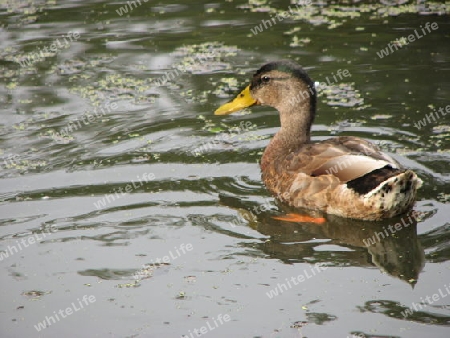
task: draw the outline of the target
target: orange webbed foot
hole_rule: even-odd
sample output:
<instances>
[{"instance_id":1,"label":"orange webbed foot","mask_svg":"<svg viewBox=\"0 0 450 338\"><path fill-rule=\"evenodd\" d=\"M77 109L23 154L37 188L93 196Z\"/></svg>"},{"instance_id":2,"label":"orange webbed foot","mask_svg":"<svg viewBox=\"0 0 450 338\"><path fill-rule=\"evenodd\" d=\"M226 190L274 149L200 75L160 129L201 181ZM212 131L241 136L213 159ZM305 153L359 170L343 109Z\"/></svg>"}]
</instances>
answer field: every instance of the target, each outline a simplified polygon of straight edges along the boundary
<instances>
[{"instance_id":1,"label":"orange webbed foot","mask_svg":"<svg viewBox=\"0 0 450 338\"><path fill-rule=\"evenodd\" d=\"M272 216L273 219L290 222L303 223L312 223L321 224L326 222L326 219L322 217L314 217L292 213L290 213L285 215L279 216Z\"/></svg>"}]
</instances>

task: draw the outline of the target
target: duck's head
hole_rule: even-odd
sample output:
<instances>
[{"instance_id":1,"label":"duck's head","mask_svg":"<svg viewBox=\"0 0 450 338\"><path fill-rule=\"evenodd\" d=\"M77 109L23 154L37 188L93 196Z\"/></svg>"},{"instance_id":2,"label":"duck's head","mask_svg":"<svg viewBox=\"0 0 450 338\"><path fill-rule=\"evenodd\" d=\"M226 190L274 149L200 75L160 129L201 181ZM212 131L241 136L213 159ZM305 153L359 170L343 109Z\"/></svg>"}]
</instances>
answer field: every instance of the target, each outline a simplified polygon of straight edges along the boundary
<instances>
[{"instance_id":1,"label":"duck's head","mask_svg":"<svg viewBox=\"0 0 450 338\"><path fill-rule=\"evenodd\" d=\"M255 73L250 84L232 101L221 106L215 111L215 115L227 115L232 113L254 105L267 105L275 108L280 112L281 126L287 126L295 119L301 119L307 122L309 128L315 116L316 98L316 92L314 84L302 67L291 61L276 61L264 65Z\"/></svg>"}]
</instances>

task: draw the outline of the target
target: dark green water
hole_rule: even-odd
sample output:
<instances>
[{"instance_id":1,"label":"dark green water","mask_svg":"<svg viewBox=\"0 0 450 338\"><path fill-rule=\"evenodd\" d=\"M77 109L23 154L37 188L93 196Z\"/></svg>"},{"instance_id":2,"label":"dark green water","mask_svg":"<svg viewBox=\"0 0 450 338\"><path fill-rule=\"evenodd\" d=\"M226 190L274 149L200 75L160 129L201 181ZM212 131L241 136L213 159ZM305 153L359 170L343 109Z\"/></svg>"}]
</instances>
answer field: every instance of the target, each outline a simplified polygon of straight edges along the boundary
<instances>
[{"instance_id":1,"label":"dark green water","mask_svg":"<svg viewBox=\"0 0 450 338\"><path fill-rule=\"evenodd\" d=\"M141 0L141 5L123 14L120 9L126 2L82 1L19 1L0 2L0 270L0 337L231 337L448 337L450 322L450 205L450 114L441 113L450 105L450 6L436 2L362 2L334 5L323 3L297 7L287 2L228 1L219 3L183 1L167 4ZM212 112L245 85L255 70L267 61L290 58L303 65L318 85L320 95L313 139L319 140L338 135L355 135L374 141L403 164L415 170L424 181L416 206L418 221L405 217L378 223L359 222L329 217L324 225L284 223L271 218L283 211L263 187L258 164L261 153L280 123L272 108L256 107L245 113L220 118ZM276 23L254 35L251 30L272 17ZM401 229L391 236L381 239L382 232L398 223ZM347 71L348 77L338 77L338 70ZM279 23L276 13L287 16ZM406 45L410 33L417 37ZM47 328L35 328L45 320ZM384 48L389 55L377 56Z\"/></svg>"}]
</instances>

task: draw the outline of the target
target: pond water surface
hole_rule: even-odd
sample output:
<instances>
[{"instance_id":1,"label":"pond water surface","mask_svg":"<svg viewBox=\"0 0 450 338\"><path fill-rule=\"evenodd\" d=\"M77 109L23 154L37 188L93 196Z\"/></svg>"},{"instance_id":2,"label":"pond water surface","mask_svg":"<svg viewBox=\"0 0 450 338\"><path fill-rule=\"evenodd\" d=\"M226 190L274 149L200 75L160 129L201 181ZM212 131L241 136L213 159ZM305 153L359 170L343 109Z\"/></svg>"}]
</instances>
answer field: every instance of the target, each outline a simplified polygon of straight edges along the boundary
<instances>
[{"instance_id":1,"label":"pond water surface","mask_svg":"<svg viewBox=\"0 0 450 338\"><path fill-rule=\"evenodd\" d=\"M450 5L431 1L346 2L340 5L304 1L297 6L286 1L163 2L47 1L18 1L0 2L0 270L0 337L401 337L449 337L450 318L450 176L450 121L449 106L450 80ZM265 146L279 126L278 114L270 107L255 107L242 113L220 118L212 113L240 90L263 63L280 59L292 59L303 65L318 85L319 101L312 139L319 140L338 135L354 135L373 141L424 180L413 215L380 222L360 222L328 216L325 224L287 223L271 218L285 211L262 185L258 163Z\"/></svg>"}]
</instances>

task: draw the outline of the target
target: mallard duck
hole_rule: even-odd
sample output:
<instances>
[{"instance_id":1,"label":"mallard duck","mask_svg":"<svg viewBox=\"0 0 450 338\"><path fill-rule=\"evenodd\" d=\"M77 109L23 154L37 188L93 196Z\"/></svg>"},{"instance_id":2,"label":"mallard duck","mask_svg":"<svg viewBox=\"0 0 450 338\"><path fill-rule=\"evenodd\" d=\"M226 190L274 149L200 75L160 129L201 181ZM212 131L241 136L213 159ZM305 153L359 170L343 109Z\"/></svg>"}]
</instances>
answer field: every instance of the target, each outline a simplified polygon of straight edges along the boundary
<instances>
[{"instance_id":1,"label":"mallard duck","mask_svg":"<svg viewBox=\"0 0 450 338\"><path fill-rule=\"evenodd\" d=\"M337 137L318 142L311 142L311 126L314 120L316 111L316 90L313 82L302 67L291 61L279 61L266 64L255 73L250 83L234 100L221 106L215 111L215 115L226 115L254 105L268 105L279 111L281 127L264 150L260 163L263 182L271 193L282 202L296 208L305 208L349 218L368 220L379 220L396 216L411 209L415 201L417 190L423 182L412 170L405 169L395 160L381 151L377 146L365 140L352 136Z\"/></svg>"}]
</instances>

